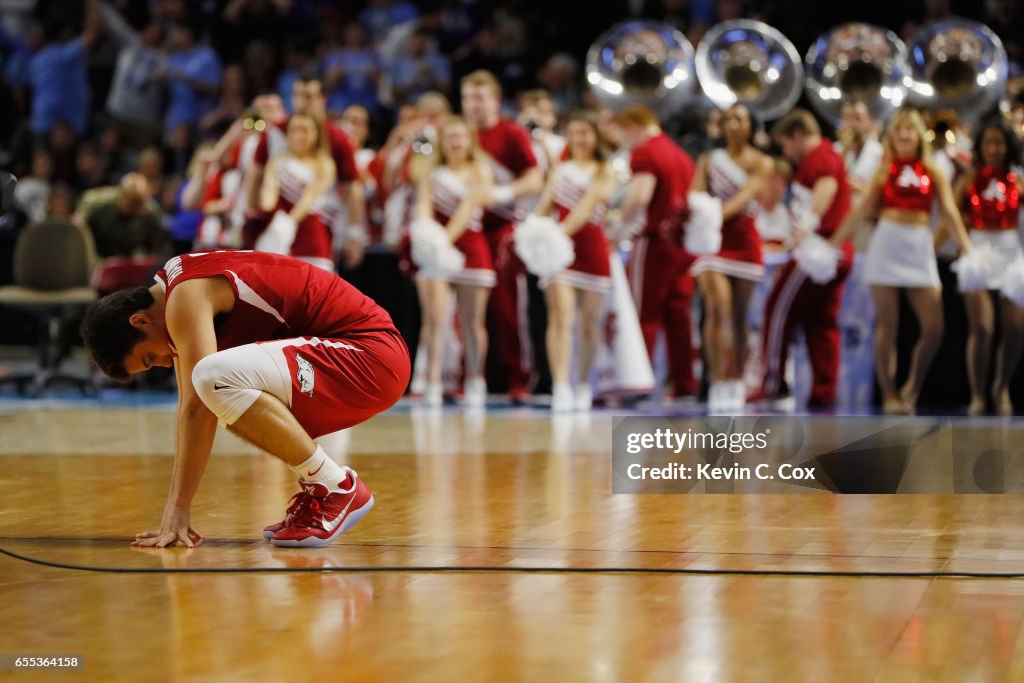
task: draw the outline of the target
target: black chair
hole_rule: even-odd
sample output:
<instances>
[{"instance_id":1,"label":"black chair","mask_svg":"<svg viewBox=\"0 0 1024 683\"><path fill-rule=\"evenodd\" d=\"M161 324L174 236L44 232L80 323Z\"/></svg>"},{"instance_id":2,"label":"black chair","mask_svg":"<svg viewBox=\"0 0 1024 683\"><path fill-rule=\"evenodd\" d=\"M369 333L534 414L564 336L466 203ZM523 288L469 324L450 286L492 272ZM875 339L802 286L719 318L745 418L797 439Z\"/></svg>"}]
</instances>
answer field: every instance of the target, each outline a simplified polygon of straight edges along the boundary
<instances>
[{"instance_id":1,"label":"black chair","mask_svg":"<svg viewBox=\"0 0 1024 683\"><path fill-rule=\"evenodd\" d=\"M34 397L53 384L64 383L77 387L90 396L98 393L98 385L93 378L59 373L62 356L59 348L62 330L68 321L79 314L96 300L97 296L90 284L90 278L97 260L93 240L87 229L64 220L47 220L29 226L18 236L14 252L14 285L0 287L0 306L9 306L27 311L36 317L40 328L37 340L38 356L37 366L33 372L0 376L0 384L15 384L21 393Z\"/></svg>"}]
</instances>

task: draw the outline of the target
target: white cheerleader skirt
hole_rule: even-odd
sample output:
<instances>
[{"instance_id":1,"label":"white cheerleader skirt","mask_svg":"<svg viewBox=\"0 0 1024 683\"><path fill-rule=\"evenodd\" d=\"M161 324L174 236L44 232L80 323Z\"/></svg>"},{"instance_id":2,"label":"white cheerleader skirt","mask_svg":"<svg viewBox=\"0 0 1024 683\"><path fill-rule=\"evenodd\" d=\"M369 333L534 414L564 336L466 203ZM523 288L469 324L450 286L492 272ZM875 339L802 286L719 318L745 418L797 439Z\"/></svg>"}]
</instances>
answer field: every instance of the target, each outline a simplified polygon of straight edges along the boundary
<instances>
[{"instance_id":1,"label":"white cheerleader skirt","mask_svg":"<svg viewBox=\"0 0 1024 683\"><path fill-rule=\"evenodd\" d=\"M992 290L1001 288L1003 275L1007 267L1024 252L1017 230L1013 229L1003 230L976 230L970 230L969 237L973 247L978 248L989 246L994 253L994 257L988 279L986 288Z\"/></svg>"},{"instance_id":2,"label":"white cheerleader skirt","mask_svg":"<svg viewBox=\"0 0 1024 683\"><path fill-rule=\"evenodd\" d=\"M883 218L878 221L865 253L863 276L866 284L906 288L941 288L933 242L933 235L928 226L909 225Z\"/></svg>"}]
</instances>

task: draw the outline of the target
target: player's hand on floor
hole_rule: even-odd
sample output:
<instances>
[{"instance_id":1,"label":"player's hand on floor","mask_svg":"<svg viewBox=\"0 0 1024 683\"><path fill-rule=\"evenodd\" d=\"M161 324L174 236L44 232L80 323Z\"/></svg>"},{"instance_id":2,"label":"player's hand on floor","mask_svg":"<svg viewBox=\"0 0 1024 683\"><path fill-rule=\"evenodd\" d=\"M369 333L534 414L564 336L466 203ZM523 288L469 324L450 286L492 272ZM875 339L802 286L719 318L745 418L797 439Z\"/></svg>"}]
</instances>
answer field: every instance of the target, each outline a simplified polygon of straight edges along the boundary
<instances>
[{"instance_id":1,"label":"player's hand on floor","mask_svg":"<svg viewBox=\"0 0 1024 683\"><path fill-rule=\"evenodd\" d=\"M132 543L133 546L163 548L181 545L189 548L193 548L201 544L203 536L190 525L188 511L166 511L159 531L139 532Z\"/></svg>"},{"instance_id":2,"label":"player's hand on floor","mask_svg":"<svg viewBox=\"0 0 1024 683\"><path fill-rule=\"evenodd\" d=\"M179 546L194 548L202 543L203 536L192 527L172 529L162 529L158 531L147 531L138 533L131 545L138 547L152 547L159 548Z\"/></svg>"}]
</instances>

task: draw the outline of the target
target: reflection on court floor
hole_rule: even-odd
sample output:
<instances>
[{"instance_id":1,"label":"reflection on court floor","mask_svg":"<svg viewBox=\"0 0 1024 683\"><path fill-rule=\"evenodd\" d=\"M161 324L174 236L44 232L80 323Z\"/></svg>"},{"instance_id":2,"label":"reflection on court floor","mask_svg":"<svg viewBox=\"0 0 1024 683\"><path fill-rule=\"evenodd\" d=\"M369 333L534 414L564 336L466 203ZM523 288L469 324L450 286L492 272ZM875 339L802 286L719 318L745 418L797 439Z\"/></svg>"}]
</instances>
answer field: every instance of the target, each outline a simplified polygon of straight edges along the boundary
<instances>
[{"instance_id":1,"label":"reflection on court floor","mask_svg":"<svg viewBox=\"0 0 1024 683\"><path fill-rule=\"evenodd\" d=\"M936 658L949 662L939 677L1017 680L1024 675L1021 631L1024 591L1010 579L853 576L849 574L1019 573L1024 565L1024 540L1018 532L1024 501L1019 495L612 495L611 415L555 419L536 411L508 411L485 415L401 410L361 425L332 445L333 456L357 469L376 495L376 509L332 547L310 551L273 548L258 535L263 525L278 518L295 486L286 467L222 432L195 504L192 523L208 538L197 550L141 551L127 546L133 533L158 525L171 461L173 411L55 409L0 413L0 548L35 560L87 568L154 570L151 574L58 569L0 556L0 595L6 617L0 629L5 651L85 653L91 680L282 680L329 677L336 680L924 680ZM827 444L842 427L836 420L818 417L799 423L810 443ZM979 420L966 426L975 439L1005 440L1004 422ZM784 572L775 576L728 574L742 571Z\"/></svg>"}]
</instances>

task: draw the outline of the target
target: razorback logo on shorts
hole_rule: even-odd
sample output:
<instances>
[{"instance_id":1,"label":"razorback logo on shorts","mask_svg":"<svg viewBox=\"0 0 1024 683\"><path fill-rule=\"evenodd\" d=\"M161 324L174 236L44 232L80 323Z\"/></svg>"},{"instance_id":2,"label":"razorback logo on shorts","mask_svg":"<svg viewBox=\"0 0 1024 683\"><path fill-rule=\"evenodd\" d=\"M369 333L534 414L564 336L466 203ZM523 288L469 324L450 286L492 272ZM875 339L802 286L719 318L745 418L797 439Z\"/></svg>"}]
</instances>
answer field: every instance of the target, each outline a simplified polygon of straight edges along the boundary
<instances>
[{"instance_id":1,"label":"razorback logo on shorts","mask_svg":"<svg viewBox=\"0 0 1024 683\"><path fill-rule=\"evenodd\" d=\"M296 378L300 386L300 393L307 394L312 398L313 394L315 381L315 372L311 363L296 353L296 359L297 367Z\"/></svg>"}]
</instances>

